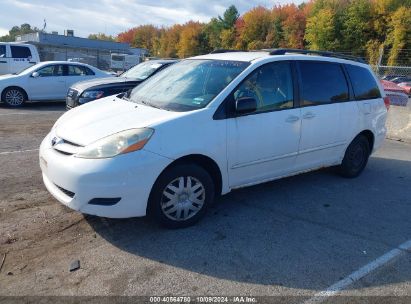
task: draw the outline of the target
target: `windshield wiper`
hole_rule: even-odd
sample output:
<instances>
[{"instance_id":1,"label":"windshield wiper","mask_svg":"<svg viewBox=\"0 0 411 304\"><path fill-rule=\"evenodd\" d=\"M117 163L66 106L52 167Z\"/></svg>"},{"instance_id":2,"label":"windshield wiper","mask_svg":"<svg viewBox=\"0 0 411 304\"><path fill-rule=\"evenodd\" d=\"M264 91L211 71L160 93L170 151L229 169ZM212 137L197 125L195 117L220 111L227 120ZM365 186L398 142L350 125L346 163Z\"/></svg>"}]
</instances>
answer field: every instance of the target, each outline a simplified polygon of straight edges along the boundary
<instances>
[{"instance_id":1,"label":"windshield wiper","mask_svg":"<svg viewBox=\"0 0 411 304\"><path fill-rule=\"evenodd\" d=\"M139 102L147 106L154 107L152 108L162 109L162 108L158 106L143 100L140 100Z\"/></svg>"}]
</instances>

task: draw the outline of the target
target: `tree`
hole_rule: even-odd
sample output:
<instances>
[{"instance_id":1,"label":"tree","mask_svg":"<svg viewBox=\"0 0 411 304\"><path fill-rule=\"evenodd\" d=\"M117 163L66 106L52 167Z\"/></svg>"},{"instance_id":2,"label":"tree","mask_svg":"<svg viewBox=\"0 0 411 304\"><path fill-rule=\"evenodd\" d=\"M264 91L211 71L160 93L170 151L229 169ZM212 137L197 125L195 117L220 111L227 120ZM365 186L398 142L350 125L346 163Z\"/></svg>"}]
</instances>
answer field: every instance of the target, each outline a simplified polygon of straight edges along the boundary
<instances>
[{"instance_id":1,"label":"tree","mask_svg":"<svg viewBox=\"0 0 411 304\"><path fill-rule=\"evenodd\" d=\"M136 47L143 48L150 50L150 52L153 52L154 48L155 40L160 36L160 32L158 28L153 25L144 25L137 27L135 32L134 34L134 38L132 42L132 45Z\"/></svg>"},{"instance_id":2,"label":"tree","mask_svg":"<svg viewBox=\"0 0 411 304\"><path fill-rule=\"evenodd\" d=\"M336 40L335 29L335 17L331 9L325 8L318 11L318 13L309 18L308 18L306 27L305 38L311 50L334 50L339 42Z\"/></svg>"},{"instance_id":3,"label":"tree","mask_svg":"<svg viewBox=\"0 0 411 304\"><path fill-rule=\"evenodd\" d=\"M224 49L234 49L235 47L236 37L236 33L235 28L232 28L228 29L223 29L220 35L221 43L221 47Z\"/></svg>"},{"instance_id":4,"label":"tree","mask_svg":"<svg viewBox=\"0 0 411 304\"><path fill-rule=\"evenodd\" d=\"M222 43L221 38L221 33L224 29L224 25L222 21L218 18L212 18L210 22L205 26L204 31L206 38L211 49L217 49L221 48Z\"/></svg>"},{"instance_id":5,"label":"tree","mask_svg":"<svg viewBox=\"0 0 411 304\"><path fill-rule=\"evenodd\" d=\"M5 42L11 42L15 41L16 37L17 36L32 33L39 32L40 30L36 27L31 27L31 25L26 23L25 23L20 26L13 26L12 29L9 30L9 34L4 36L0 37L0 41Z\"/></svg>"},{"instance_id":6,"label":"tree","mask_svg":"<svg viewBox=\"0 0 411 304\"><path fill-rule=\"evenodd\" d=\"M120 42L132 44L132 42L133 42L136 30L136 28L132 28L124 32L122 32L118 34L116 39Z\"/></svg>"},{"instance_id":7,"label":"tree","mask_svg":"<svg viewBox=\"0 0 411 304\"><path fill-rule=\"evenodd\" d=\"M395 65L399 64L399 54L402 49L411 49L411 10L403 6L394 11L396 12L392 14L389 25L390 29L390 33L389 38L387 42L392 46L390 52L388 61L388 65ZM411 64L411 59L407 55L400 64Z\"/></svg>"},{"instance_id":8,"label":"tree","mask_svg":"<svg viewBox=\"0 0 411 304\"><path fill-rule=\"evenodd\" d=\"M179 39L178 46L177 55L181 58L202 54L204 50L204 33L203 31L204 25L198 22L190 21L183 25L180 36L180 41Z\"/></svg>"},{"instance_id":9,"label":"tree","mask_svg":"<svg viewBox=\"0 0 411 304\"><path fill-rule=\"evenodd\" d=\"M232 29L235 25L236 22L239 17L239 14L237 8L233 5L231 5L224 13L222 19L220 16L218 17L223 26L224 29Z\"/></svg>"},{"instance_id":10,"label":"tree","mask_svg":"<svg viewBox=\"0 0 411 304\"><path fill-rule=\"evenodd\" d=\"M271 21L269 25L268 31L265 39L265 43L267 47L272 48L277 48L282 46L286 46L284 44L284 39L283 26L282 24L284 20L284 18L281 6L274 6L271 12L271 16L270 17Z\"/></svg>"},{"instance_id":11,"label":"tree","mask_svg":"<svg viewBox=\"0 0 411 304\"><path fill-rule=\"evenodd\" d=\"M174 58L177 57L178 47L180 39L180 37L183 26L179 24L176 24L169 28L163 30L160 37L159 42L159 49L157 53L160 57Z\"/></svg>"},{"instance_id":12,"label":"tree","mask_svg":"<svg viewBox=\"0 0 411 304\"><path fill-rule=\"evenodd\" d=\"M239 35L237 43L237 49L255 49L260 48L267 47L265 42L270 26L271 21L270 10L261 6L259 6L252 9L246 13L242 17L243 23L240 28L237 28Z\"/></svg>"},{"instance_id":13,"label":"tree","mask_svg":"<svg viewBox=\"0 0 411 304\"><path fill-rule=\"evenodd\" d=\"M409 31L410 23L411 0L309 0L297 6L293 4L281 5L276 5L270 9L262 6L255 7L240 16L235 6L231 6L226 9L223 15L212 18L207 24L191 21L184 24L178 24L168 27L159 27L151 25L142 25L119 34L116 39L121 42L127 42L134 46L148 48L153 55L164 57L185 57L208 52L213 49L221 48L246 50L283 47L338 51L361 56L365 56L373 63L379 59L381 46L390 51L389 62L394 63L403 56L401 49L411 49ZM23 30L28 30L27 26L22 26ZM21 27L15 30L21 31Z\"/></svg>"},{"instance_id":14,"label":"tree","mask_svg":"<svg viewBox=\"0 0 411 304\"><path fill-rule=\"evenodd\" d=\"M109 41L115 41L115 38L113 36L104 34L105 33L99 33L97 34L90 34L88 37L88 39L100 40Z\"/></svg>"},{"instance_id":15,"label":"tree","mask_svg":"<svg viewBox=\"0 0 411 304\"><path fill-rule=\"evenodd\" d=\"M371 2L368 0L353 0L348 7L344 14L344 17L342 33L342 43L341 47L345 50L352 50L354 55L359 55L364 56L364 49L366 48L367 42L371 39L372 27L372 19Z\"/></svg>"},{"instance_id":16,"label":"tree","mask_svg":"<svg viewBox=\"0 0 411 304\"><path fill-rule=\"evenodd\" d=\"M291 4L285 6L281 8L283 17L283 20L281 24L282 28L283 39L283 43L280 43L280 46L288 47L301 49L304 48L304 37L306 22L306 18L303 10L298 8L295 4Z\"/></svg>"},{"instance_id":17,"label":"tree","mask_svg":"<svg viewBox=\"0 0 411 304\"><path fill-rule=\"evenodd\" d=\"M159 44L159 38L160 40L162 30L157 27L153 25L142 25L131 29L125 32L119 33L116 40L122 42L128 43L132 46L135 47L148 49L151 54L154 54L158 52Z\"/></svg>"},{"instance_id":18,"label":"tree","mask_svg":"<svg viewBox=\"0 0 411 304\"><path fill-rule=\"evenodd\" d=\"M391 14L397 10L398 8L402 6L410 8L411 6L411 0L371 0L373 11L373 29L374 39L378 39L380 41L385 41L389 32L389 24L391 20Z\"/></svg>"},{"instance_id":19,"label":"tree","mask_svg":"<svg viewBox=\"0 0 411 304\"><path fill-rule=\"evenodd\" d=\"M232 46L233 42L231 41L235 24L239 16L238 11L234 5L232 5L224 12L223 17L219 16L216 18L212 18L209 23L205 26L204 31L205 36L209 49L217 49L223 47L223 44ZM228 38L231 40L227 42L225 40L223 43L223 38ZM221 32L225 31L224 36Z\"/></svg>"}]
</instances>

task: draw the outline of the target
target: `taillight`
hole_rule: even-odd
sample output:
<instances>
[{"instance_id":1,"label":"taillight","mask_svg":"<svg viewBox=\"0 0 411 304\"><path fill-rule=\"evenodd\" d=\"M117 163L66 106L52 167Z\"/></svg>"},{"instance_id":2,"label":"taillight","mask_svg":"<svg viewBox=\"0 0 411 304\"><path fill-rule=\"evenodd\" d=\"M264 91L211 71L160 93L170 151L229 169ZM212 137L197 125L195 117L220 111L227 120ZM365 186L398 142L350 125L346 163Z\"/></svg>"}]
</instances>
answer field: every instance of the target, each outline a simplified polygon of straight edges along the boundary
<instances>
[{"instance_id":1,"label":"taillight","mask_svg":"<svg viewBox=\"0 0 411 304\"><path fill-rule=\"evenodd\" d=\"M388 96L384 97L384 103L387 110L388 111L390 107L390 100Z\"/></svg>"}]
</instances>

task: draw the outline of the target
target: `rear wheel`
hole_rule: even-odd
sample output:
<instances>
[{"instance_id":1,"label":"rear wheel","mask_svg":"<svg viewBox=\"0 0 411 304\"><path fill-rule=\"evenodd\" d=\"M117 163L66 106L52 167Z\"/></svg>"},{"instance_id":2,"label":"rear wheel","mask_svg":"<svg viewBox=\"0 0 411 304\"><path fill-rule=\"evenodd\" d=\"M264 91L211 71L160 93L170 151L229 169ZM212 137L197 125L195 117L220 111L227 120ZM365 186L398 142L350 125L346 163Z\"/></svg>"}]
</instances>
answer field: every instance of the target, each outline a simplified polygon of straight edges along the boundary
<instances>
[{"instance_id":1,"label":"rear wheel","mask_svg":"<svg viewBox=\"0 0 411 304\"><path fill-rule=\"evenodd\" d=\"M3 101L10 107L18 107L23 105L26 100L26 95L24 91L22 89L13 87L5 90L3 94Z\"/></svg>"},{"instance_id":2,"label":"rear wheel","mask_svg":"<svg viewBox=\"0 0 411 304\"><path fill-rule=\"evenodd\" d=\"M341 164L339 168L341 175L348 178L352 178L356 177L361 174L367 164L370 153L370 146L367 138L363 135L358 135L350 144L346 150L345 155Z\"/></svg>"},{"instance_id":3,"label":"rear wheel","mask_svg":"<svg viewBox=\"0 0 411 304\"><path fill-rule=\"evenodd\" d=\"M170 168L163 172L154 185L149 201L149 214L155 217L158 222L163 225L170 228L178 228L187 227L194 224L205 214L208 207L212 202L214 198L214 184L208 172L201 167L193 164L179 165Z\"/></svg>"}]
</instances>

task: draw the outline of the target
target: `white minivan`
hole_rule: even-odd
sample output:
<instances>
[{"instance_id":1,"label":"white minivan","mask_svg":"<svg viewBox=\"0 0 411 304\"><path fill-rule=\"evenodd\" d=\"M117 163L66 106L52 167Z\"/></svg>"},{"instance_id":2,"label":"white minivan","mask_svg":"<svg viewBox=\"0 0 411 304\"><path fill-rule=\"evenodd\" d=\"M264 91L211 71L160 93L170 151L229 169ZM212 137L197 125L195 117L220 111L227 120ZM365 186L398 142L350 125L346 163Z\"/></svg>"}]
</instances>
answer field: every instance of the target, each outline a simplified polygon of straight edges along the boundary
<instances>
[{"instance_id":1,"label":"white minivan","mask_svg":"<svg viewBox=\"0 0 411 304\"><path fill-rule=\"evenodd\" d=\"M80 212L104 217L121 218L151 215L167 227L184 227L199 221L217 195L225 194L234 189L265 182L328 166L337 166L344 177L356 177L363 171L371 153L381 146L386 134L385 124L389 102L369 66L353 58L333 53L282 49L253 52L221 52L190 58L173 65L139 85L131 93L108 97L74 109L60 117L42 143L40 149L40 164L45 185L51 194L63 204Z\"/></svg>"},{"instance_id":2,"label":"white minivan","mask_svg":"<svg viewBox=\"0 0 411 304\"><path fill-rule=\"evenodd\" d=\"M27 68L40 62L39 54L35 46L30 44L26 44L10 42L0 42L0 75L17 73Z\"/></svg>"}]
</instances>

